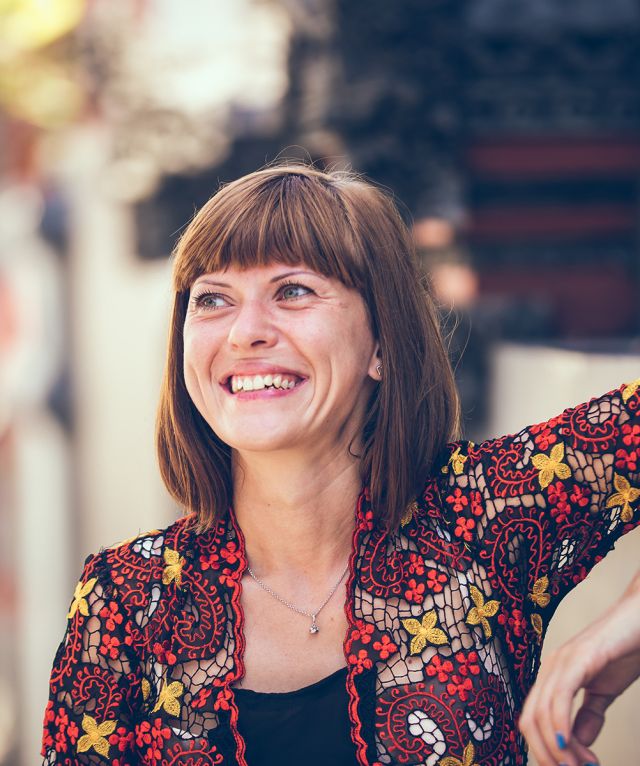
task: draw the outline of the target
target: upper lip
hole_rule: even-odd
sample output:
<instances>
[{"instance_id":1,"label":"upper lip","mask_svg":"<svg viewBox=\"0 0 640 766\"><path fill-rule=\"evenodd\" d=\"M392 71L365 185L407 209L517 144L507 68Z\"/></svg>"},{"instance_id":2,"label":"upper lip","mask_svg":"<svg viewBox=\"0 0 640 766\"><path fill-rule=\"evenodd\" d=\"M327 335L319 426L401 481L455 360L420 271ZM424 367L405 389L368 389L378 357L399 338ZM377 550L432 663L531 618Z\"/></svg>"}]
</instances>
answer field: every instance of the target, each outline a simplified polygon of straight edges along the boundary
<instances>
[{"instance_id":1,"label":"upper lip","mask_svg":"<svg viewBox=\"0 0 640 766\"><path fill-rule=\"evenodd\" d=\"M268 374L275 375L286 375L302 379L306 376L289 368L273 364L261 363L244 363L238 365L227 371L223 374L219 381L223 385L227 384L232 376L252 377L256 375L260 375L264 376Z\"/></svg>"}]
</instances>

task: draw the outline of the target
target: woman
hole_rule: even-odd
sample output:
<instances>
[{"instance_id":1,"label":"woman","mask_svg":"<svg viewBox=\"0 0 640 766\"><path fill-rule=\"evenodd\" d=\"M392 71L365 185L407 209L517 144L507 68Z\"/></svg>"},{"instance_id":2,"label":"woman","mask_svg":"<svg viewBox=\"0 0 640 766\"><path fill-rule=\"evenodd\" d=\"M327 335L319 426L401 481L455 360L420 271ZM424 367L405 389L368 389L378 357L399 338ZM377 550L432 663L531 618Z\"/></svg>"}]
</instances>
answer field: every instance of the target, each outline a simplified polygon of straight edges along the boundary
<instances>
[{"instance_id":1,"label":"woman","mask_svg":"<svg viewBox=\"0 0 640 766\"><path fill-rule=\"evenodd\" d=\"M633 426L640 401L637 382L516 435L480 444L457 442L458 400L434 312L413 257L410 237L391 201L377 189L347 174L319 172L306 167L276 167L254 173L221 189L190 222L175 252L175 298L166 373L158 417L158 449L163 481L188 514L165 530L151 532L89 557L71 606L68 631L54 662L43 744L45 763L187 764L417 764L455 766L523 764L525 747L516 722L538 666L542 637L559 601L638 519L636 478L620 455L637 436Z\"/></svg>"}]
</instances>

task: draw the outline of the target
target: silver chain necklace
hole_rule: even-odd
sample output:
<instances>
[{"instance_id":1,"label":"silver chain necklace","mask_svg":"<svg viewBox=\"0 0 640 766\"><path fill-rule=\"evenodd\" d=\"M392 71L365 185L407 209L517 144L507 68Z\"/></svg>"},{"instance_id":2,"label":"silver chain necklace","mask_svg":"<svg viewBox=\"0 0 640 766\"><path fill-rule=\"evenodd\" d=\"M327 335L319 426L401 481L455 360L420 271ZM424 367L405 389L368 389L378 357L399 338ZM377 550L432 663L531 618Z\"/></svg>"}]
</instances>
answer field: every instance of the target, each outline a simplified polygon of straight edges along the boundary
<instances>
[{"instance_id":1,"label":"silver chain necklace","mask_svg":"<svg viewBox=\"0 0 640 766\"><path fill-rule=\"evenodd\" d=\"M315 634L319 632L319 627L316 621L317 617L321 611L329 601L339 586L349 570L349 563L334 586L322 604L313 613L302 609L290 603L275 592L267 585L255 575L250 566L247 565L247 570L252 579L265 591L289 609L304 616L311 618L311 625L309 629L309 634Z\"/></svg>"}]
</instances>

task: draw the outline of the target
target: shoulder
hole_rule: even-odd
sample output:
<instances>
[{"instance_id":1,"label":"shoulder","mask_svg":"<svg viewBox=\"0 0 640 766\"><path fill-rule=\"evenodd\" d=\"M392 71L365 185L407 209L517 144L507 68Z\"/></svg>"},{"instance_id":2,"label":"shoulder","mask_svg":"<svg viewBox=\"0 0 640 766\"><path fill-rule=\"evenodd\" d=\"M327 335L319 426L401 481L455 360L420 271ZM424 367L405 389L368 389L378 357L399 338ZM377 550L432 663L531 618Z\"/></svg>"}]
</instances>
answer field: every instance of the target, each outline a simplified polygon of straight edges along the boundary
<instances>
[{"instance_id":1,"label":"shoulder","mask_svg":"<svg viewBox=\"0 0 640 766\"><path fill-rule=\"evenodd\" d=\"M106 598L115 601L139 623L142 611L156 608L164 586L181 583L181 569L186 560L193 558L195 531L193 516L185 516L165 528L150 530L105 548L87 557L81 580L83 584L92 583L99 584L101 593L105 594Z\"/></svg>"}]
</instances>

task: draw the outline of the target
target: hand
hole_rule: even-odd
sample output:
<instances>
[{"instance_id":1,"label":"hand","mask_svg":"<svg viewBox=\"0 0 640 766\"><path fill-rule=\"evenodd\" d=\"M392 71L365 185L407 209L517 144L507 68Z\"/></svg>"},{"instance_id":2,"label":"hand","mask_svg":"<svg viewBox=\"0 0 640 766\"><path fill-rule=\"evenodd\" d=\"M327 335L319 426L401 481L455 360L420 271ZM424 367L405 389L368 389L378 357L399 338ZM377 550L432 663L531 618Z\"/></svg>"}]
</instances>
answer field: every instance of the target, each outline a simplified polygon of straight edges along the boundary
<instances>
[{"instance_id":1,"label":"hand","mask_svg":"<svg viewBox=\"0 0 640 766\"><path fill-rule=\"evenodd\" d=\"M561 763L570 766L598 765L598 760L589 747L597 737L604 723L606 710L616 697L640 676L640 574L635 579L620 600L599 619L544 660L537 680L526 701L520 721L520 728L540 766L554 766ZM572 721L572 707L574 698L581 688L585 692L580 706Z\"/></svg>"}]
</instances>

